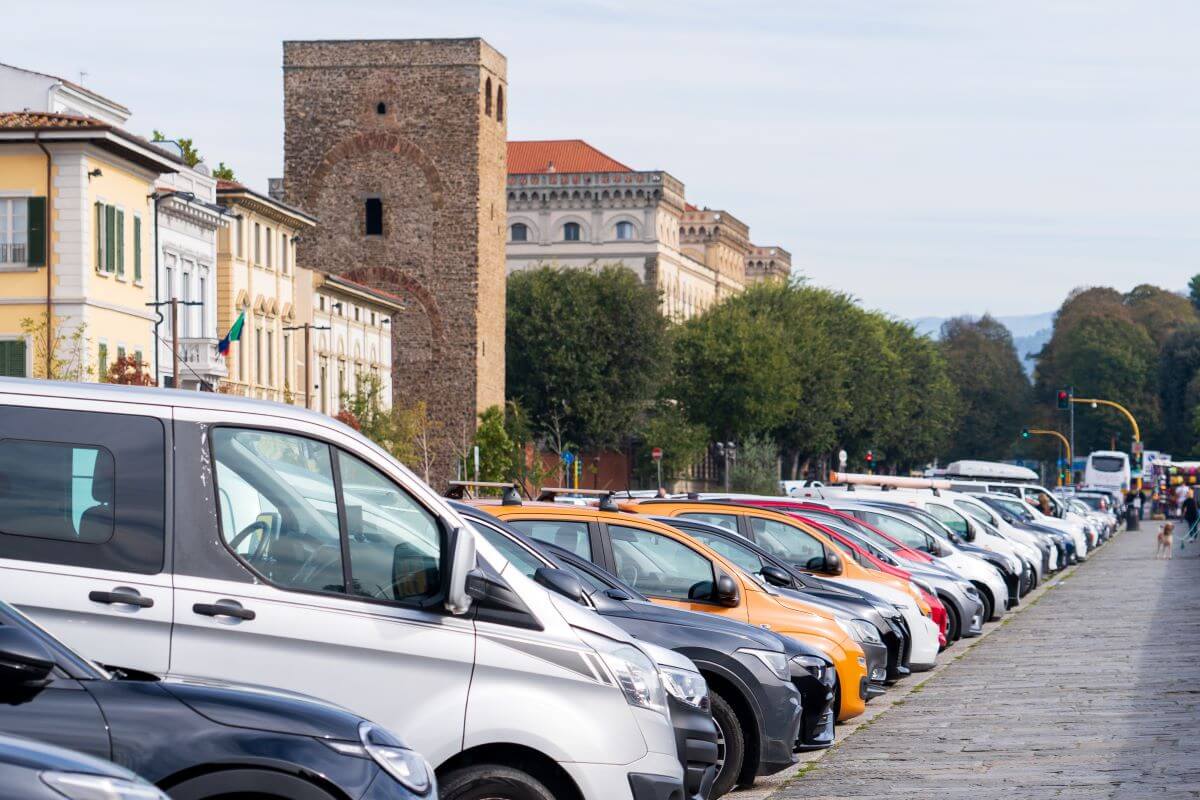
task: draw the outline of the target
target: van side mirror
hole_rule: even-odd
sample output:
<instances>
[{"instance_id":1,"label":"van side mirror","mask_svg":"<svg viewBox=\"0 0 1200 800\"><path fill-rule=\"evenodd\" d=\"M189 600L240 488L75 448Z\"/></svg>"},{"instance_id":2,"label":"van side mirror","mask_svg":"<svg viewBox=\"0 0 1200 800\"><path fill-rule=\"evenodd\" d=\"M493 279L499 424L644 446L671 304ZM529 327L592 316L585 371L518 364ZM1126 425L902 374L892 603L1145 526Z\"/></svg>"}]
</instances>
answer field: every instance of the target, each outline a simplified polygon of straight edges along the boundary
<instances>
[{"instance_id":1,"label":"van side mirror","mask_svg":"<svg viewBox=\"0 0 1200 800\"><path fill-rule=\"evenodd\" d=\"M466 579L466 592L477 604L480 618L496 617L501 618L514 616L533 618L531 612L520 597L501 577L485 564L469 572ZM489 619L489 621L498 621L498 619Z\"/></svg>"},{"instance_id":2,"label":"van side mirror","mask_svg":"<svg viewBox=\"0 0 1200 800\"><path fill-rule=\"evenodd\" d=\"M471 609L472 597L467 589L468 575L476 568L476 548L473 534L464 527L455 527L448 539L450 568L445 604L447 611L454 615L464 615Z\"/></svg>"},{"instance_id":3,"label":"van side mirror","mask_svg":"<svg viewBox=\"0 0 1200 800\"><path fill-rule=\"evenodd\" d=\"M719 604L731 607L736 606L739 600L738 593L737 584L730 576L722 574L716 579L715 595L714 600Z\"/></svg>"},{"instance_id":4,"label":"van side mirror","mask_svg":"<svg viewBox=\"0 0 1200 800\"><path fill-rule=\"evenodd\" d=\"M24 629L12 626L0 626L0 685L5 686L25 685L45 680L50 674L55 664L53 657L40 640Z\"/></svg>"},{"instance_id":5,"label":"van side mirror","mask_svg":"<svg viewBox=\"0 0 1200 800\"><path fill-rule=\"evenodd\" d=\"M584 593L582 584L576 576L565 570L551 567L540 567L534 572L533 580L544 587L560 594L577 603L583 603Z\"/></svg>"},{"instance_id":6,"label":"van side mirror","mask_svg":"<svg viewBox=\"0 0 1200 800\"><path fill-rule=\"evenodd\" d=\"M764 564L760 572L763 578L768 584L778 587L791 587L793 584L792 578L786 571L779 567L771 564Z\"/></svg>"}]
</instances>

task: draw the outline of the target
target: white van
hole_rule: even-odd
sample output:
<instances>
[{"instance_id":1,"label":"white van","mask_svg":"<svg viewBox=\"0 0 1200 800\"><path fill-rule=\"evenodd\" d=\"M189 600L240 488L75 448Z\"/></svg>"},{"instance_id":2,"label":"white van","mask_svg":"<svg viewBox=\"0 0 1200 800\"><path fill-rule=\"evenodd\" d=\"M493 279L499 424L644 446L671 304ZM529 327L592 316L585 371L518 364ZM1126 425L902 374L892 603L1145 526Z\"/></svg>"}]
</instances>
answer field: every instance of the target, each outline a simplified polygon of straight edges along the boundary
<instances>
[{"instance_id":1,"label":"white van","mask_svg":"<svg viewBox=\"0 0 1200 800\"><path fill-rule=\"evenodd\" d=\"M329 699L398 731L436 766L443 798L484 797L506 800L680 800L683 775L658 671L627 635L600 617L529 579L474 533L437 494L378 447L329 417L288 406L203 393L0 379L0 582L4 598L100 663L276 686Z\"/></svg>"},{"instance_id":2,"label":"white van","mask_svg":"<svg viewBox=\"0 0 1200 800\"><path fill-rule=\"evenodd\" d=\"M1087 456L1084 475L1084 486L1114 490L1122 494L1131 488L1131 470L1129 457L1126 453L1117 451L1094 451Z\"/></svg>"}]
</instances>

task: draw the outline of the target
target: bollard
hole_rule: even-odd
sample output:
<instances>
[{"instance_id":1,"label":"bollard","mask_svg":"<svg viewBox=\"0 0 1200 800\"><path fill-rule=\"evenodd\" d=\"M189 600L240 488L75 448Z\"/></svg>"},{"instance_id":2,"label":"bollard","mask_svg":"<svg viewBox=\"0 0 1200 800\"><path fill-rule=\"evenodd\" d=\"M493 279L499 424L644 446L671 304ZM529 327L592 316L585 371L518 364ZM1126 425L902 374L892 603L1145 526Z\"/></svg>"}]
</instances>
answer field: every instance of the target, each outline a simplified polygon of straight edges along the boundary
<instances>
[{"instance_id":1,"label":"bollard","mask_svg":"<svg viewBox=\"0 0 1200 800\"><path fill-rule=\"evenodd\" d=\"M1140 529L1137 511L1133 503L1127 503L1126 508L1126 531L1136 531Z\"/></svg>"}]
</instances>

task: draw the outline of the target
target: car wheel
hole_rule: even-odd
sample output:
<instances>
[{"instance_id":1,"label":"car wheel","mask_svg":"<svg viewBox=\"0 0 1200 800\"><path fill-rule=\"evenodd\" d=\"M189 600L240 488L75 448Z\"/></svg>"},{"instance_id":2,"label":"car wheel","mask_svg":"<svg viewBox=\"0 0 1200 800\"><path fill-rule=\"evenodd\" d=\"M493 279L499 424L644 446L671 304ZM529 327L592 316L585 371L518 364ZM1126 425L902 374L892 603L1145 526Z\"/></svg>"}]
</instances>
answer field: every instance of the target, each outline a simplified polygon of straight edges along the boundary
<instances>
[{"instance_id":1,"label":"car wheel","mask_svg":"<svg viewBox=\"0 0 1200 800\"><path fill-rule=\"evenodd\" d=\"M956 607L947 600L942 603L945 607L947 615L947 646L960 639L962 634L961 623Z\"/></svg>"},{"instance_id":2,"label":"car wheel","mask_svg":"<svg viewBox=\"0 0 1200 800\"><path fill-rule=\"evenodd\" d=\"M982 616L983 622L987 622L991 620L994 612L994 604L991 598L990 591L978 584L976 584L983 606L984 606Z\"/></svg>"},{"instance_id":3,"label":"car wheel","mask_svg":"<svg viewBox=\"0 0 1200 800\"><path fill-rule=\"evenodd\" d=\"M481 764L456 770L439 779L439 797L443 800L555 800L555 795L546 785L527 773L517 769L491 764Z\"/></svg>"},{"instance_id":4,"label":"car wheel","mask_svg":"<svg viewBox=\"0 0 1200 800\"><path fill-rule=\"evenodd\" d=\"M742 770L746 752L745 738L740 721L730 704L718 694L710 693L712 716L717 729L718 764L711 796L715 798L724 795L733 789Z\"/></svg>"}]
</instances>

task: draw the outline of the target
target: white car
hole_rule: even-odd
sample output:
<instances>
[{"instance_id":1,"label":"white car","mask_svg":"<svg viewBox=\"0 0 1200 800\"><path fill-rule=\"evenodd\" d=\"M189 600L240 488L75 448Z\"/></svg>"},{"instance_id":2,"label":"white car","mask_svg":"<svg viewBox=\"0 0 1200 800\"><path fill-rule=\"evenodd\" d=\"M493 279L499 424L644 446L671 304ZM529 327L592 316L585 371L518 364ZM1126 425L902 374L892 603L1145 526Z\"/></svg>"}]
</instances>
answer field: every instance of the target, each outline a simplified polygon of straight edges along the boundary
<instances>
[{"instance_id":1,"label":"white car","mask_svg":"<svg viewBox=\"0 0 1200 800\"><path fill-rule=\"evenodd\" d=\"M530 579L475 534L444 500L379 447L329 417L288 406L207 393L0 379L0 579L7 599L71 646L99 661L156 673L170 672L276 686L331 700L399 732L436 767L443 800L472 796L505 799L576 796L590 800L640 800L683 793L683 775L659 670L629 636L606 620Z\"/></svg>"}]
</instances>

